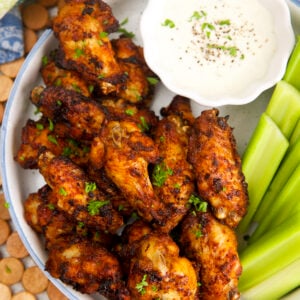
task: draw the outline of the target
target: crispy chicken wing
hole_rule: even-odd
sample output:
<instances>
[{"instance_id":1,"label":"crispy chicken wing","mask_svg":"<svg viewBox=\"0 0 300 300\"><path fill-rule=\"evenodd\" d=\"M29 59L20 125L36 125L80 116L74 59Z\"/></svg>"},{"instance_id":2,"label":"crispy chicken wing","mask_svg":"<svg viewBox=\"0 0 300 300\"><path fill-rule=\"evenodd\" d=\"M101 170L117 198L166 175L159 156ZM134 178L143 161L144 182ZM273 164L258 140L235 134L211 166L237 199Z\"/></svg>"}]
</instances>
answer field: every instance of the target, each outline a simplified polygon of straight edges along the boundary
<instances>
[{"instance_id":1,"label":"crispy chicken wing","mask_svg":"<svg viewBox=\"0 0 300 300\"><path fill-rule=\"evenodd\" d=\"M25 169L32 169L37 168L37 160L41 150L46 148L56 155L62 155L68 157L77 164L82 166L87 165L89 158L89 149L88 145L82 144L72 139L63 137L59 130L61 124L54 124L50 119L42 118L38 121L28 120L26 124L22 129L21 144L15 157L16 161Z\"/></svg>"},{"instance_id":2,"label":"crispy chicken wing","mask_svg":"<svg viewBox=\"0 0 300 300\"><path fill-rule=\"evenodd\" d=\"M44 82L47 86L60 86L66 89L73 90L80 93L86 97L90 97L94 89L93 84L86 82L81 75L77 72L73 70L67 70L58 65L56 61L57 51L53 51L47 56L43 56L43 62L41 70L41 74Z\"/></svg>"},{"instance_id":3,"label":"crispy chicken wing","mask_svg":"<svg viewBox=\"0 0 300 300\"><path fill-rule=\"evenodd\" d=\"M149 178L148 167L149 163L155 163L159 159L158 150L152 139L142 132L138 125L131 121L109 121L100 133L105 146L105 163L104 167L107 175L116 185L121 191L132 207L146 220L151 221L153 218L159 222L163 221L161 214L163 207L154 193L152 185Z\"/></svg>"},{"instance_id":4,"label":"crispy chicken wing","mask_svg":"<svg viewBox=\"0 0 300 300\"><path fill-rule=\"evenodd\" d=\"M58 11L58 15L53 19L53 29L59 41L59 61L62 66L67 69L72 69L78 72L89 81L93 82L99 87L103 94L106 94L118 91L123 88L126 80L126 75L118 63L113 50L111 44L108 34L117 30L119 26L118 22L112 14L111 8L104 2L100 0L94 0L90 1L82 0L67 0L65 5Z\"/></svg>"},{"instance_id":5,"label":"crispy chicken wing","mask_svg":"<svg viewBox=\"0 0 300 300\"><path fill-rule=\"evenodd\" d=\"M46 269L54 278L59 278L64 282L71 285L80 292L89 294L98 292L110 299L130 299L128 290L125 287L119 262L118 261L115 256L98 243L82 238L70 238L62 242L57 244L50 249L49 253L49 257L46 263Z\"/></svg>"},{"instance_id":6,"label":"crispy chicken wing","mask_svg":"<svg viewBox=\"0 0 300 300\"><path fill-rule=\"evenodd\" d=\"M219 222L209 211L205 212L197 212L197 214L190 213L183 221L180 242L181 246L188 258L197 262L200 266L200 299L211 300L232 300L239 299L238 284L238 279L241 274L242 270L237 250L237 241L234 231L229 227Z\"/></svg>"},{"instance_id":7,"label":"crispy chicken wing","mask_svg":"<svg viewBox=\"0 0 300 300\"><path fill-rule=\"evenodd\" d=\"M136 255L131 259L127 285L133 299L193 299L198 299L197 293L198 291L198 280L196 271L192 263L187 258L179 256L179 248L169 235L163 233L153 232L146 235L140 240L138 249L136 251Z\"/></svg>"},{"instance_id":8,"label":"crispy chicken wing","mask_svg":"<svg viewBox=\"0 0 300 300\"><path fill-rule=\"evenodd\" d=\"M127 100L132 103L139 103L148 104L151 100L155 84L151 84L152 81L148 79L151 78L153 79L155 83L159 81L158 80L152 71L148 67L144 59L143 52L142 48L138 46L133 42L131 38L121 37L121 38L112 40L112 46L116 54L120 67L127 76L126 87L117 92L117 96Z\"/></svg>"},{"instance_id":9,"label":"crispy chicken wing","mask_svg":"<svg viewBox=\"0 0 300 300\"><path fill-rule=\"evenodd\" d=\"M59 87L50 86L45 88L39 87L34 88L31 94L31 100L39 109L44 116L50 119L55 123L64 123L68 129L69 137L79 140L85 140L89 141L99 134L105 115L99 103L89 98L83 96L76 92Z\"/></svg>"},{"instance_id":10,"label":"crispy chicken wing","mask_svg":"<svg viewBox=\"0 0 300 300\"><path fill-rule=\"evenodd\" d=\"M47 183L50 186L54 193L57 201L56 205L58 209L63 211L69 215L78 222L82 222L88 226L97 229L114 233L123 225L123 220L121 216L117 211L113 209L110 200L99 189L93 181L92 183L86 173L70 160L64 157L56 157L49 151L45 151L40 154L38 161L39 170Z\"/></svg>"},{"instance_id":11,"label":"crispy chicken wing","mask_svg":"<svg viewBox=\"0 0 300 300\"><path fill-rule=\"evenodd\" d=\"M184 124L184 121L176 114L171 113L160 121L153 132L155 142L158 146L159 154L162 159L154 168L152 175L152 181L155 193L164 204L166 208L165 212L166 216L166 222L160 229L166 232L168 232L176 226L188 210L188 201L194 190L194 173L191 165L187 160L188 139L190 127Z\"/></svg>"},{"instance_id":12,"label":"crispy chicken wing","mask_svg":"<svg viewBox=\"0 0 300 300\"><path fill-rule=\"evenodd\" d=\"M189 160L193 166L197 180L198 193L203 199L211 204L215 216L231 227L236 227L247 211L248 200L247 185L241 169L241 160L236 148L236 143L232 132L232 128L227 124L227 117L218 117L219 113L217 109L210 109L202 112L200 116L195 120L189 144Z\"/></svg>"}]
</instances>

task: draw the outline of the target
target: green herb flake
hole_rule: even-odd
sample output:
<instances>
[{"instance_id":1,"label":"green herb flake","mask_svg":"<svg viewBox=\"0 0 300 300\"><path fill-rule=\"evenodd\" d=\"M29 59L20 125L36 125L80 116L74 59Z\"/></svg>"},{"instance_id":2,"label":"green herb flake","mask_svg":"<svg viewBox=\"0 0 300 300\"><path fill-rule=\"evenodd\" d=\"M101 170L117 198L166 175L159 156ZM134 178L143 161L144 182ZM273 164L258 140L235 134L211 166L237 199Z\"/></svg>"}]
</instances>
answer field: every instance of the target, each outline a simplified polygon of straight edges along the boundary
<instances>
[{"instance_id":1,"label":"green herb flake","mask_svg":"<svg viewBox=\"0 0 300 300\"><path fill-rule=\"evenodd\" d=\"M133 109L126 109L125 112L127 115L132 116L136 113L135 112Z\"/></svg>"},{"instance_id":2,"label":"green herb flake","mask_svg":"<svg viewBox=\"0 0 300 300\"><path fill-rule=\"evenodd\" d=\"M99 214L100 208L110 203L110 201L109 200L105 201L93 200L89 202L88 205L87 209L90 215L93 216Z\"/></svg>"},{"instance_id":3,"label":"green herb flake","mask_svg":"<svg viewBox=\"0 0 300 300\"><path fill-rule=\"evenodd\" d=\"M205 13L202 9L201 11L194 11L192 15L189 20L190 23L192 20L197 20L201 19L201 18L206 16L207 15L206 12Z\"/></svg>"},{"instance_id":4,"label":"green herb flake","mask_svg":"<svg viewBox=\"0 0 300 300\"><path fill-rule=\"evenodd\" d=\"M88 193L95 191L97 188L97 186L95 182L85 182L85 192Z\"/></svg>"},{"instance_id":5,"label":"green herb flake","mask_svg":"<svg viewBox=\"0 0 300 300\"><path fill-rule=\"evenodd\" d=\"M49 203L48 205L47 203L47 207L51 210L54 210L55 208L55 207L53 203Z\"/></svg>"},{"instance_id":6,"label":"green herb flake","mask_svg":"<svg viewBox=\"0 0 300 300\"><path fill-rule=\"evenodd\" d=\"M63 156L69 157L72 153L72 149L69 147L64 147L62 153Z\"/></svg>"},{"instance_id":7,"label":"green herb flake","mask_svg":"<svg viewBox=\"0 0 300 300\"><path fill-rule=\"evenodd\" d=\"M85 225L84 222L80 221L79 220L78 224L77 224L80 229L84 228Z\"/></svg>"},{"instance_id":8,"label":"green herb flake","mask_svg":"<svg viewBox=\"0 0 300 300\"><path fill-rule=\"evenodd\" d=\"M203 236L201 224L200 225L199 223L198 228L194 233L196 237L196 239L201 238L199 237Z\"/></svg>"},{"instance_id":9,"label":"green herb flake","mask_svg":"<svg viewBox=\"0 0 300 300\"><path fill-rule=\"evenodd\" d=\"M48 137L47 137L50 142L54 144L58 145L58 141L57 140L53 135L48 135Z\"/></svg>"},{"instance_id":10,"label":"green herb flake","mask_svg":"<svg viewBox=\"0 0 300 300\"><path fill-rule=\"evenodd\" d=\"M40 131L44 129L44 125L40 123L36 123L36 129L38 129Z\"/></svg>"},{"instance_id":11,"label":"green herb flake","mask_svg":"<svg viewBox=\"0 0 300 300\"><path fill-rule=\"evenodd\" d=\"M156 85L159 81L157 78L153 77L147 77L147 80L150 85Z\"/></svg>"},{"instance_id":12,"label":"green herb flake","mask_svg":"<svg viewBox=\"0 0 300 300\"><path fill-rule=\"evenodd\" d=\"M13 273L12 272L11 268L7 265L5 265L5 272L9 274Z\"/></svg>"},{"instance_id":13,"label":"green herb flake","mask_svg":"<svg viewBox=\"0 0 300 300\"><path fill-rule=\"evenodd\" d=\"M61 106L62 105L62 101L61 100L57 100L56 102L58 106Z\"/></svg>"},{"instance_id":14,"label":"green herb flake","mask_svg":"<svg viewBox=\"0 0 300 300\"><path fill-rule=\"evenodd\" d=\"M124 19L120 24L120 26L123 26L127 24L129 20L128 17Z\"/></svg>"},{"instance_id":15,"label":"green herb flake","mask_svg":"<svg viewBox=\"0 0 300 300\"><path fill-rule=\"evenodd\" d=\"M198 197L192 194L189 199L188 202L194 206L196 210L197 211L206 212L207 210L207 202L203 201Z\"/></svg>"},{"instance_id":16,"label":"green herb flake","mask_svg":"<svg viewBox=\"0 0 300 300\"><path fill-rule=\"evenodd\" d=\"M173 28L175 27L175 23L170 19L165 19L165 20L161 25L166 27Z\"/></svg>"},{"instance_id":17,"label":"green herb flake","mask_svg":"<svg viewBox=\"0 0 300 300\"><path fill-rule=\"evenodd\" d=\"M168 177L169 175L170 177L173 173L173 170L166 166L164 162L155 165L152 176L153 181L153 185L160 187L164 184Z\"/></svg>"},{"instance_id":18,"label":"green herb flake","mask_svg":"<svg viewBox=\"0 0 300 300\"><path fill-rule=\"evenodd\" d=\"M48 64L48 60L49 61L47 56L46 55L42 57L42 65L45 66Z\"/></svg>"},{"instance_id":19,"label":"green herb flake","mask_svg":"<svg viewBox=\"0 0 300 300\"><path fill-rule=\"evenodd\" d=\"M227 26L231 25L231 23L229 19L224 19L226 20L222 20L218 21L218 23L220 26L229 25Z\"/></svg>"},{"instance_id":20,"label":"green herb flake","mask_svg":"<svg viewBox=\"0 0 300 300\"><path fill-rule=\"evenodd\" d=\"M66 190L62 187L60 187L59 190L59 194L63 196L67 196L68 194Z\"/></svg>"},{"instance_id":21,"label":"green herb flake","mask_svg":"<svg viewBox=\"0 0 300 300\"><path fill-rule=\"evenodd\" d=\"M88 88L88 90L90 94L93 93L94 89L94 85L89 85Z\"/></svg>"},{"instance_id":22,"label":"green herb flake","mask_svg":"<svg viewBox=\"0 0 300 300\"><path fill-rule=\"evenodd\" d=\"M6 209L9 209L10 205L7 201L6 203L5 201L4 206Z\"/></svg>"},{"instance_id":23,"label":"green herb flake","mask_svg":"<svg viewBox=\"0 0 300 300\"><path fill-rule=\"evenodd\" d=\"M81 93L81 91L80 87L75 83L70 84L72 85L72 87L76 92Z\"/></svg>"},{"instance_id":24,"label":"green herb flake","mask_svg":"<svg viewBox=\"0 0 300 300\"><path fill-rule=\"evenodd\" d=\"M84 56L84 49L80 48L76 48L75 51L74 58L80 58L83 54Z\"/></svg>"},{"instance_id":25,"label":"green herb flake","mask_svg":"<svg viewBox=\"0 0 300 300\"><path fill-rule=\"evenodd\" d=\"M50 127L48 127L50 131L53 131L54 129L54 125L53 121L49 118L48 117L49 126Z\"/></svg>"},{"instance_id":26,"label":"green herb flake","mask_svg":"<svg viewBox=\"0 0 300 300\"><path fill-rule=\"evenodd\" d=\"M147 278L147 274L144 274L142 278L141 282L137 283L136 286L137 291L142 295L144 295L146 292L145 286L146 288L148 285Z\"/></svg>"},{"instance_id":27,"label":"green herb flake","mask_svg":"<svg viewBox=\"0 0 300 300\"><path fill-rule=\"evenodd\" d=\"M141 116L140 118L141 124L140 122L139 127L143 132L148 131L150 130L148 129L150 129L148 124L145 118L146 117Z\"/></svg>"}]
</instances>

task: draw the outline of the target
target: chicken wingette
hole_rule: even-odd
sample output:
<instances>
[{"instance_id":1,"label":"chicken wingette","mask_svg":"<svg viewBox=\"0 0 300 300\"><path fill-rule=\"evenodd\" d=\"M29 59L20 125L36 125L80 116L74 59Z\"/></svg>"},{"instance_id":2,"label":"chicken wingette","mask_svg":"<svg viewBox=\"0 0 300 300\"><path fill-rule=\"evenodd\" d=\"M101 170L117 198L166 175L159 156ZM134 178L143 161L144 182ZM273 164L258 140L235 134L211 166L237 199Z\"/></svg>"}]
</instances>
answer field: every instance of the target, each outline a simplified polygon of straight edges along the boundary
<instances>
[{"instance_id":1,"label":"chicken wingette","mask_svg":"<svg viewBox=\"0 0 300 300\"><path fill-rule=\"evenodd\" d=\"M152 175L152 183L154 187L154 190L159 199L164 203L165 208L166 220L163 226L159 228L165 232L168 232L176 226L187 212L189 208L188 202L195 188L194 181L194 173L191 165L187 160L187 155L189 135L190 126L186 125L183 119L170 109L168 113L164 118L160 120L153 133L155 142L158 146L159 154L161 158L160 162L154 166L154 169ZM187 107L190 107L189 102L186 102ZM177 101L176 98L172 101Z\"/></svg>"},{"instance_id":2,"label":"chicken wingette","mask_svg":"<svg viewBox=\"0 0 300 300\"><path fill-rule=\"evenodd\" d=\"M237 241L234 231L229 227L221 223L207 210L206 212L199 211L195 213L188 214L183 221L181 226L180 243L185 255L191 260L197 262L200 267L200 299L211 300L235 300L240 298L240 294L238 290L238 279L241 274L242 269L237 250Z\"/></svg>"},{"instance_id":3,"label":"chicken wingette","mask_svg":"<svg viewBox=\"0 0 300 300\"><path fill-rule=\"evenodd\" d=\"M43 116L51 120L55 123L63 123L68 130L64 129L70 137L79 140L91 141L95 136L99 134L102 124L105 118L105 115L99 103L76 92L59 87L50 86L45 88L39 87L34 88L31 93L31 102L36 105Z\"/></svg>"},{"instance_id":4,"label":"chicken wingette","mask_svg":"<svg viewBox=\"0 0 300 300\"><path fill-rule=\"evenodd\" d=\"M130 268L128 276L127 286L131 295L131 299L170 299L191 300L198 299L198 280L197 273L192 263L186 258L179 255L179 248L168 234L153 232L142 237L140 241L134 257L130 261Z\"/></svg>"},{"instance_id":5,"label":"chicken wingette","mask_svg":"<svg viewBox=\"0 0 300 300\"><path fill-rule=\"evenodd\" d=\"M188 158L192 165L196 176L198 193L202 199L210 203L214 215L220 220L232 228L236 227L247 211L248 199L247 185L241 167L241 160L236 148L236 144L232 129L227 122L227 117L218 117L219 111L216 109L204 110L199 117L195 120L190 138Z\"/></svg>"},{"instance_id":6,"label":"chicken wingette","mask_svg":"<svg viewBox=\"0 0 300 300\"><path fill-rule=\"evenodd\" d=\"M45 150L45 151L41 153L38 159L38 167L46 182L51 188L56 198L56 207L66 213L78 222L83 222L86 226L105 231L116 233L123 224L123 217L115 210L114 210L109 199L99 189L95 183L90 181L90 179L84 171L70 160L68 158L60 156L58 157L54 156L50 151Z\"/></svg>"},{"instance_id":7,"label":"chicken wingette","mask_svg":"<svg viewBox=\"0 0 300 300\"><path fill-rule=\"evenodd\" d=\"M155 220L159 223L164 221L164 208L154 192L150 179L148 169L149 163L154 163L158 161L159 157L157 147L152 139L144 133L140 127L134 122L127 120L121 121L109 121L103 128L101 132L101 138L104 144L105 149L104 168L108 177L112 180L127 200L132 208L133 208L147 221Z\"/></svg>"},{"instance_id":8,"label":"chicken wingette","mask_svg":"<svg viewBox=\"0 0 300 300\"><path fill-rule=\"evenodd\" d=\"M104 2L100 0L94 0L90 1L82 0L67 0L64 6L60 8L57 15L53 21L53 29L55 34L59 41L59 48L58 61L64 68L75 70L81 74L86 80L95 84L101 91L104 94L114 93L123 88L126 80L126 75L119 65L116 58L108 34L119 29L119 23L113 15L110 7Z\"/></svg>"}]
</instances>

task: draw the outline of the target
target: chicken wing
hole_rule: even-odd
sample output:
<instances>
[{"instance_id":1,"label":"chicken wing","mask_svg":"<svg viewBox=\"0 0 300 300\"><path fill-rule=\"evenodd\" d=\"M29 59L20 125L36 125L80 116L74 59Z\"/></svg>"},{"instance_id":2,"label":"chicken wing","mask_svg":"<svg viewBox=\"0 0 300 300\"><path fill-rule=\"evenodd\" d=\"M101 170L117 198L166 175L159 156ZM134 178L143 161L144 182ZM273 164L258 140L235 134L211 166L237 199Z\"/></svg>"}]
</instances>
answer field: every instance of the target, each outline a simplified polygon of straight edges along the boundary
<instances>
[{"instance_id":1,"label":"chicken wing","mask_svg":"<svg viewBox=\"0 0 300 300\"><path fill-rule=\"evenodd\" d=\"M183 220L180 241L181 247L189 259L197 262L200 266L200 299L211 300L234 300L239 299L238 284L238 279L241 274L242 270L237 250L237 241L234 231L226 225L222 224L208 211L204 212L191 213Z\"/></svg>"},{"instance_id":2,"label":"chicken wing","mask_svg":"<svg viewBox=\"0 0 300 300\"><path fill-rule=\"evenodd\" d=\"M117 58L120 67L127 76L126 87L122 89L116 93L118 97L125 99L131 103L135 103L147 105L151 100L153 93L155 84L152 84L151 85L152 81L148 79L151 77L154 83L158 82L158 78L154 74L148 67L144 59L143 52L142 48L133 43L132 38L122 37L121 38L112 40L111 42Z\"/></svg>"},{"instance_id":3,"label":"chicken wing","mask_svg":"<svg viewBox=\"0 0 300 300\"><path fill-rule=\"evenodd\" d=\"M85 81L81 75L77 72L73 70L67 70L63 68L56 63L57 59L57 50L51 52L48 56L44 56L42 62L41 74L44 82L47 86L60 86L66 89L73 90L80 93L86 97L90 97L94 89L94 85Z\"/></svg>"},{"instance_id":4,"label":"chicken wing","mask_svg":"<svg viewBox=\"0 0 300 300\"><path fill-rule=\"evenodd\" d=\"M159 214L163 213L163 207L154 193L152 185L149 178L148 167L149 163L155 163L159 159L158 150L152 139L147 136L134 121L110 121L102 128L101 137L105 147L105 163L104 168L108 177L112 180L128 201L131 206L146 220L151 221L153 218L159 222L163 222L163 216Z\"/></svg>"},{"instance_id":5,"label":"chicken wing","mask_svg":"<svg viewBox=\"0 0 300 300\"><path fill-rule=\"evenodd\" d=\"M32 103L36 105L44 116L50 119L55 123L63 123L67 126L69 137L79 140L84 140L89 141L99 134L105 115L99 103L89 98L83 96L76 92L59 87L50 86L45 88L41 87L37 87L32 90L31 97Z\"/></svg>"},{"instance_id":6,"label":"chicken wing","mask_svg":"<svg viewBox=\"0 0 300 300\"><path fill-rule=\"evenodd\" d=\"M181 117L174 113L170 110L168 115L161 119L155 129L153 134L155 143L158 144L159 154L162 159L159 163L154 166L154 170L152 174L152 182L154 186L154 190L159 199L163 202L166 208L165 212L166 216L166 223L159 229L168 232L176 226L188 210L188 202L190 197L194 191L194 173L191 165L187 160L187 154L189 133L190 127L186 125ZM186 106L190 106L188 102Z\"/></svg>"},{"instance_id":7,"label":"chicken wing","mask_svg":"<svg viewBox=\"0 0 300 300\"><path fill-rule=\"evenodd\" d=\"M232 130L227 122L227 117L218 117L219 113L217 109L210 109L202 112L200 116L196 119L194 123L189 145L189 160L193 166L196 175L198 192L202 199L210 203L215 216L231 227L236 227L247 211L248 200L247 185L241 169L241 160L236 148L236 144Z\"/></svg>"},{"instance_id":8,"label":"chicken wing","mask_svg":"<svg viewBox=\"0 0 300 300\"><path fill-rule=\"evenodd\" d=\"M54 193L56 198L56 207L69 215L78 222L83 222L86 226L105 231L116 233L119 228L123 225L123 218L117 211L113 209L110 201L99 189L93 181L92 183L86 173L70 160L65 157L56 157L51 152L46 150L39 155L38 162L39 170L47 183L50 186Z\"/></svg>"},{"instance_id":9,"label":"chicken wing","mask_svg":"<svg viewBox=\"0 0 300 300\"><path fill-rule=\"evenodd\" d=\"M125 287L119 262L118 261L115 256L98 243L82 238L68 238L64 242L58 243L49 250L49 257L46 263L46 270L55 278L59 278L64 282L71 285L80 292L89 294L98 292L110 299L123 300L130 299L128 290Z\"/></svg>"},{"instance_id":10,"label":"chicken wing","mask_svg":"<svg viewBox=\"0 0 300 300\"><path fill-rule=\"evenodd\" d=\"M104 2L100 0L84 1L86 0L67 0L65 5L59 10L57 15L53 21L53 29L59 41L59 62L64 68L75 70L89 81L94 82L97 87L101 90L103 94L107 94L118 91L123 88L126 80L126 75L119 65L115 56L108 34L117 30L120 25L113 15L110 7Z\"/></svg>"},{"instance_id":11,"label":"chicken wing","mask_svg":"<svg viewBox=\"0 0 300 300\"><path fill-rule=\"evenodd\" d=\"M141 239L135 256L131 259L127 285L131 295L132 299L187 299L198 299L198 282L197 273L192 263L187 258L179 256L179 249L175 242L171 239L169 235L163 233L153 232L146 235Z\"/></svg>"}]
</instances>

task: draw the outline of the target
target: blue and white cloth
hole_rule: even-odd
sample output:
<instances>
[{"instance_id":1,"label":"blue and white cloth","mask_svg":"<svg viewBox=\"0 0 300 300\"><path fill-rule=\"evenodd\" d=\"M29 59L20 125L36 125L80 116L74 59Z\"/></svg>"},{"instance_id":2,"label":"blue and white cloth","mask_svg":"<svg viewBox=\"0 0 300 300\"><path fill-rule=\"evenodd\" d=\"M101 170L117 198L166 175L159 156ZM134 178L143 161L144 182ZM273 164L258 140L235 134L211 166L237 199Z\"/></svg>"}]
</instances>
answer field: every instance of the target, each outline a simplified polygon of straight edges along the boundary
<instances>
[{"instance_id":1,"label":"blue and white cloth","mask_svg":"<svg viewBox=\"0 0 300 300\"><path fill-rule=\"evenodd\" d=\"M1 18L0 19L0 64L15 60L23 56L24 54L23 32L23 28L22 23L20 12L18 7L14 7Z\"/></svg>"}]
</instances>

